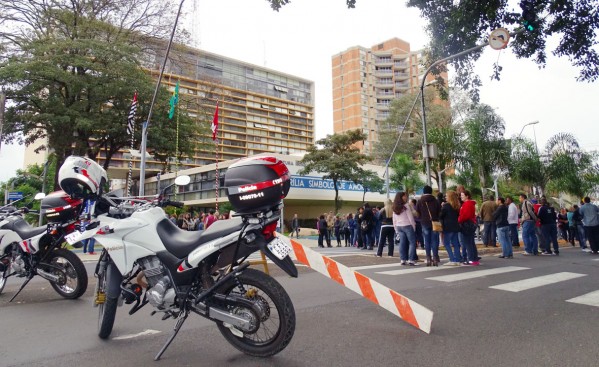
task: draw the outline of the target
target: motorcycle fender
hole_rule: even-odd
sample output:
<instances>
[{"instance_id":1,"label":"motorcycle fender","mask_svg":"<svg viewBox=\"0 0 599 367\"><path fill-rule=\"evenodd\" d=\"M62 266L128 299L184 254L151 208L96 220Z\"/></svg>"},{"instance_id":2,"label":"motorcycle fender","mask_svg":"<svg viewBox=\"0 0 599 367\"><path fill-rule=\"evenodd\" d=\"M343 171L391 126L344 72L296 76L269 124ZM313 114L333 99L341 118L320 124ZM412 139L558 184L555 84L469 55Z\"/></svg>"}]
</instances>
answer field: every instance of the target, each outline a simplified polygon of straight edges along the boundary
<instances>
[{"instance_id":1,"label":"motorcycle fender","mask_svg":"<svg viewBox=\"0 0 599 367\"><path fill-rule=\"evenodd\" d=\"M110 262L107 268L107 279L108 283L107 292L107 296L114 299L119 297L121 293L121 284L123 280L122 275L114 263Z\"/></svg>"},{"instance_id":2,"label":"motorcycle fender","mask_svg":"<svg viewBox=\"0 0 599 367\"><path fill-rule=\"evenodd\" d=\"M0 230L0 255L5 253L6 247L11 244L16 242L19 243L21 242L21 238L16 234L16 232L9 230Z\"/></svg>"},{"instance_id":3,"label":"motorcycle fender","mask_svg":"<svg viewBox=\"0 0 599 367\"><path fill-rule=\"evenodd\" d=\"M267 242L261 237L256 240L256 245L258 245L261 251L266 254L267 257L274 263L292 277L297 278L298 276L298 271L295 265L289 256L287 256L282 260L277 257L269 250L267 246Z\"/></svg>"}]
</instances>

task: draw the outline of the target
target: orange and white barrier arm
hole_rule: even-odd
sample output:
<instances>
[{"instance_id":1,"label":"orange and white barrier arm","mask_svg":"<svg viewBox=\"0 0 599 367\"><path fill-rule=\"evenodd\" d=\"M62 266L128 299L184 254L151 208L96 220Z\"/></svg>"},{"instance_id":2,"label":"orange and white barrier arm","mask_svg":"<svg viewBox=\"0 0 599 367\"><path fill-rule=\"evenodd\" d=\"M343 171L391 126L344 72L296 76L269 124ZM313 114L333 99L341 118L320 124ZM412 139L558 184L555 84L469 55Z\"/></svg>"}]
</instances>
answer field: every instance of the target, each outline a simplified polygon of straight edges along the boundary
<instances>
[{"instance_id":1,"label":"orange and white barrier arm","mask_svg":"<svg viewBox=\"0 0 599 367\"><path fill-rule=\"evenodd\" d=\"M432 311L383 285L315 251L293 240L279 234L279 236L289 241L299 262L332 279L392 313L417 328L430 334L433 315Z\"/></svg>"}]
</instances>

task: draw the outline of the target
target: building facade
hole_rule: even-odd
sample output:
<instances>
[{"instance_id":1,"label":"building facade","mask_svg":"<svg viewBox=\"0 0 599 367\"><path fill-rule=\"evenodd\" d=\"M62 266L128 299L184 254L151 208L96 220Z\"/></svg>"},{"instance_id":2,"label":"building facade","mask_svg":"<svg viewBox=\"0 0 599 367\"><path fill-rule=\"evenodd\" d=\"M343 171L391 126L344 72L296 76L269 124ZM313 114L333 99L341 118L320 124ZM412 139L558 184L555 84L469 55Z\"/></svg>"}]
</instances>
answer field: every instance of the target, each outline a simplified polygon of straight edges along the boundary
<instances>
[{"instance_id":1,"label":"building facade","mask_svg":"<svg viewBox=\"0 0 599 367\"><path fill-rule=\"evenodd\" d=\"M209 131L217 101L219 106L218 144L213 143L210 134L202 138L203 144L198 144L193 156L183 158L179 163L181 169L200 166L266 152L288 154L304 153L314 142L314 82L302 78L189 47L175 45L171 51L161 84L173 91L179 81L179 108L185 109L190 116ZM139 176L140 151L124 149L112 156L108 173L110 177L123 179L127 176L129 159L133 158L134 176ZM142 64L157 80L164 56L165 46L150 47ZM151 176L163 170L163 164L148 155L146 159L146 173ZM26 157L25 166L41 160L40 155L31 154ZM105 156L102 151L97 158L101 165ZM171 164L173 171L175 166L173 157Z\"/></svg>"},{"instance_id":2,"label":"building facade","mask_svg":"<svg viewBox=\"0 0 599 367\"><path fill-rule=\"evenodd\" d=\"M390 114L390 105L392 100L419 89L422 74L424 70L420 67L421 55L420 51L411 51L409 43L398 38L394 38L368 48L356 45L332 57L333 111L334 133L342 133L349 130L360 129L367 135L367 139L360 146L362 153L370 153L373 148L373 144L378 141L379 134L385 132L380 127Z\"/></svg>"}]
</instances>

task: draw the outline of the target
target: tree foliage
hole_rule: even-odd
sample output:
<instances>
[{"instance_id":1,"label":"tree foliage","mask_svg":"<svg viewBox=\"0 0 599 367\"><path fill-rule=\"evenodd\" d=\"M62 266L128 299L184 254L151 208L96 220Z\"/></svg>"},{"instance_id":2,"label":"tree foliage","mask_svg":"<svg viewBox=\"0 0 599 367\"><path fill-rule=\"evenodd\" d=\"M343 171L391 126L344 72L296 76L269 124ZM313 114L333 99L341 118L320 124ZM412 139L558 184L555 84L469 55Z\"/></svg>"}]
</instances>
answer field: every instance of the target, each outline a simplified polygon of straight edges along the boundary
<instances>
[{"instance_id":1,"label":"tree foliage","mask_svg":"<svg viewBox=\"0 0 599 367\"><path fill-rule=\"evenodd\" d=\"M463 129L464 135L462 143L462 148L464 153L460 163L463 169L473 171L478 178L483 192L491 175L499 172L507 168L509 163L510 151L509 145L504 137L505 126L502 118L496 114L492 108L486 105L480 104L470 114L468 118L463 125Z\"/></svg>"},{"instance_id":2,"label":"tree foliage","mask_svg":"<svg viewBox=\"0 0 599 367\"><path fill-rule=\"evenodd\" d=\"M363 203L365 200L365 196L368 191L375 192L384 193L385 182L376 172L369 170L365 170L359 167L356 177L352 181L363 186Z\"/></svg>"},{"instance_id":3,"label":"tree foliage","mask_svg":"<svg viewBox=\"0 0 599 367\"><path fill-rule=\"evenodd\" d=\"M335 212L339 212L339 203L338 182L341 180L353 181L361 171L361 166L369 161L369 157L363 154L356 148L354 144L366 139L366 135L358 129L341 134L328 135L324 138L316 141L316 145L309 147L307 153L300 162L304 167L298 174L304 175L314 172L319 172L323 174L323 179L330 179L333 181L335 190Z\"/></svg>"},{"instance_id":4,"label":"tree foliage","mask_svg":"<svg viewBox=\"0 0 599 367\"><path fill-rule=\"evenodd\" d=\"M109 165L112 156L121 149L130 145L130 139L125 132L132 96L138 90L138 102L136 141L140 141L142 116L147 115L155 82L142 67L142 48L147 38L142 32L154 32L158 36L168 29L163 23L169 18L170 11L164 2L153 0L83 0L63 1L51 1L11 1L0 15L0 22L13 27L19 26L16 31L0 33L3 40L11 40L12 46L5 50L0 67L0 83L7 86L7 98L10 102L7 110L4 140L9 142L15 140L30 144L40 138L48 138L48 146L39 146L37 150L50 149L57 153L58 165L70 154L86 155L95 160L104 150L105 168ZM174 155L191 154L194 147L192 141L200 132L196 124L184 113L180 116L180 135L184 136L176 153L172 143L175 139L175 122L167 120L166 115L169 93L162 87L155 109L155 118L150 126L148 148L166 158Z\"/></svg>"},{"instance_id":5,"label":"tree foliage","mask_svg":"<svg viewBox=\"0 0 599 367\"><path fill-rule=\"evenodd\" d=\"M389 165L393 172L390 176L390 186L395 189L404 191L409 194L415 192L417 188L423 187L424 183L420 178L419 174L422 170L422 165L415 162L411 156L399 153L395 155Z\"/></svg>"}]
</instances>

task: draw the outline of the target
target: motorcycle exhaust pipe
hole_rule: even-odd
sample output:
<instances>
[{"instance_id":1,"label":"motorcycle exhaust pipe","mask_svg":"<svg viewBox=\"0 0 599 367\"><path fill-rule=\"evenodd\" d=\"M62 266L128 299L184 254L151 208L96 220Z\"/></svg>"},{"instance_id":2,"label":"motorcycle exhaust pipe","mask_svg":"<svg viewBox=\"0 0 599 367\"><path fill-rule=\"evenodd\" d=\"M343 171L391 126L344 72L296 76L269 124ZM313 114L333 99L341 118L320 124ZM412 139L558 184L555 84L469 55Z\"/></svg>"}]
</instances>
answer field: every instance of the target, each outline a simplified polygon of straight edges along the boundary
<instances>
[{"instance_id":1,"label":"motorcycle exhaust pipe","mask_svg":"<svg viewBox=\"0 0 599 367\"><path fill-rule=\"evenodd\" d=\"M59 277L53 274L47 272L43 270L38 268L37 270L37 274L43 278L51 282L57 283L59 281Z\"/></svg>"}]
</instances>

